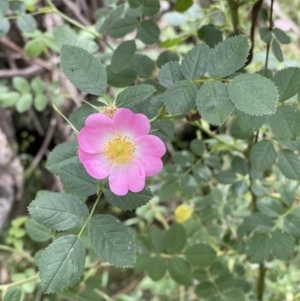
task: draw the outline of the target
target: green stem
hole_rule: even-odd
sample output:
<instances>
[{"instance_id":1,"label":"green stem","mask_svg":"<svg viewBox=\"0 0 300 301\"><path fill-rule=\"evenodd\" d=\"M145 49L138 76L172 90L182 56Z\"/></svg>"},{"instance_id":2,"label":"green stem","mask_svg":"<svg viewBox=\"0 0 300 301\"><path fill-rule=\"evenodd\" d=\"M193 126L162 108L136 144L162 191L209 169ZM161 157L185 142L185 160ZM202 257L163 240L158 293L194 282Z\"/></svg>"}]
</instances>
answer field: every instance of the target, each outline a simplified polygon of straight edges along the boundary
<instances>
[{"instance_id":1,"label":"green stem","mask_svg":"<svg viewBox=\"0 0 300 301\"><path fill-rule=\"evenodd\" d=\"M238 35L239 31L239 20L238 11L239 5L238 1L234 0L227 0L227 1L231 15L232 24L233 26L233 30L234 34Z\"/></svg>"},{"instance_id":2,"label":"green stem","mask_svg":"<svg viewBox=\"0 0 300 301\"><path fill-rule=\"evenodd\" d=\"M81 229L78 235L78 239L81 236L87 224L88 224L92 217L96 208L98 203L100 200L102 194L102 190L100 190L96 201L95 202L91 211L89 215Z\"/></svg>"},{"instance_id":3,"label":"green stem","mask_svg":"<svg viewBox=\"0 0 300 301\"><path fill-rule=\"evenodd\" d=\"M265 279L266 269L263 262L259 266L259 275L257 285L257 300L259 301L263 301L263 297L265 286Z\"/></svg>"},{"instance_id":4,"label":"green stem","mask_svg":"<svg viewBox=\"0 0 300 301\"><path fill-rule=\"evenodd\" d=\"M150 201L149 203L148 203L150 207L153 211L156 219L161 222L161 223L165 229L165 230L169 229L169 226L165 218L159 210L157 208L155 203L154 205L154 203Z\"/></svg>"},{"instance_id":5,"label":"green stem","mask_svg":"<svg viewBox=\"0 0 300 301\"><path fill-rule=\"evenodd\" d=\"M12 253L18 254L19 255L31 262L35 261L34 260L30 255L25 252L21 250L16 249L5 245L1 245L0 243L0 250L5 251Z\"/></svg>"},{"instance_id":6,"label":"green stem","mask_svg":"<svg viewBox=\"0 0 300 301\"><path fill-rule=\"evenodd\" d=\"M19 286L27 283L38 279L39 277L39 275L37 274L33 276L26 279L23 279L19 281L4 285L0 285L0 291L5 291L13 287Z\"/></svg>"},{"instance_id":7,"label":"green stem","mask_svg":"<svg viewBox=\"0 0 300 301\"><path fill-rule=\"evenodd\" d=\"M98 289L97 288L96 293L106 301L116 301L110 297L105 293Z\"/></svg>"}]
</instances>

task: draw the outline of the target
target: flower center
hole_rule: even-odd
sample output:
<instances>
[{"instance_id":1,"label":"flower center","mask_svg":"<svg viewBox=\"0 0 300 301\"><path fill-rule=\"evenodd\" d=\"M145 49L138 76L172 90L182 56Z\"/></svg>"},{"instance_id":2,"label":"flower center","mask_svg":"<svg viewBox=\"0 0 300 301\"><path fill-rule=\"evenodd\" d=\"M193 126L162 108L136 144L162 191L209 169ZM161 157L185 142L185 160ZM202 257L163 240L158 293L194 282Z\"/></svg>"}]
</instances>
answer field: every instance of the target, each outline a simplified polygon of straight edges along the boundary
<instances>
[{"instance_id":1,"label":"flower center","mask_svg":"<svg viewBox=\"0 0 300 301\"><path fill-rule=\"evenodd\" d=\"M125 164L130 162L134 158L136 149L134 144L130 140L127 136L116 135L106 143L104 147L104 150L107 157L112 163L119 165Z\"/></svg>"}]
</instances>

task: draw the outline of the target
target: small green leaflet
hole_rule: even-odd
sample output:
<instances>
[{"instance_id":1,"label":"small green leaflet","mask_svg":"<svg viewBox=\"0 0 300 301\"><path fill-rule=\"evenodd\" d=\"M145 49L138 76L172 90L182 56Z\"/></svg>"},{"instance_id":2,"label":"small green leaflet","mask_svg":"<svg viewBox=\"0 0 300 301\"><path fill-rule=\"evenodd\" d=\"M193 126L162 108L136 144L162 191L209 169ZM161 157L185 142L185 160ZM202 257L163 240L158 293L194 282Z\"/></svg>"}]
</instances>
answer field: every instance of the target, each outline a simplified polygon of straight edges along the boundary
<instances>
[{"instance_id":1,"label":"small green leaflet","mask_svg":"<svg viewBox=\"0 0 300 301\"><path fill-rule=\"evenodd\" d=\"M142 10L144 14L148 16L152 16L158 13L160 9L160 4L159 0L143 0L143 5Z\"/></svg>"},{"instance_id":2,"label":"small green leaflet","mask_svg":"<svg viewBox=\"0 0 300 301\"><path fill-rule=\"evenodd\" d=\"M32 201L28 208L31 217L44 226L53 230L63 231L66 230L81 226L85 221L88 217L89 211L86 205L75 196L63 193L46 192L40 195L38 195L36 199Z\"/></svg>"},{"instance_id":3,"label":"small green leaflet","mask_svg":"<svg viewBox=\"0 0 300 301\"><path fill-rule=\"evenodd\" d=\"M278 166L283 175L290 179L298 180L299 182L300 178L300 161L299 156L295 155L292 151L283 149L279 153L279 155Z\"/></svg>"},{"instance_id":4,"label":"small green leaflet","mask_svg":"<svg viewBox=\"0 0 300 301\"><path fill-rule=\"evenodd\" d=\"M217 77L221 78L226 77L232 74L244 66L249 50L249 46L247 37L243 36L235 36L224 41L220 43L211 50L209 54L207 66L207 70L210 76L217 78Z\"/></svg>"},{"instance_id":5,"label":"small green leaflet","mask_svg":"<svg viewBox=\"0 0 300 301\"><path fill-rule=\"evenodd\" d=\"M169 88L167 90L164 95L166 96L164 98L167 109L170 114L184 114L195 107L195 101L197 90L197 86L192 82L187 81L183 80L185 81L179 81Z\"/></svg>"},{"instance_id":6,"label":"small green leaflet","mask_svg":"<svg viewBox=\"0 0 300 301\"><path fill-rule=\"evenodd\" d=\"M34 220L32 219L28 219L25 223L25 227L26 231L30 238L34 241L40 242L44 242L50 239L52 235L52 234L51 230L50 230L44 226L38 223Z\"/></svg>"},{"instance_id":7,"label":"small green leaflet","mask_svg":"<svg viewBox=\"0 0 300 301\"><path fill-rule=\"evenodd\" d=\"M181 78L182 80L181 66L176 62L169 62L165 64L164 64L159 71L158 78L159 83L164 87L168 88L169 87L170 87L180 80Z\"/></svg>"},{"instance_id":8,"label":"small green leaflet","mask_svg":"<svg viewBox=\"0 0 300 301\"><path fill-rule=\"evenodd\" d=\"M20 301L21 299L22 294L22 290L18 287L14 287L16 288L12 288L8 290L7 290L4 296L4 300L2 301Z\"/></svg>"},{"instance_id":9,"label":"small green leaflet","mask_svg":"<svg viewBox=\"0 0 300 301\"><path fill-rule=\"evenodd\" d=\"M131 32L137 27L138 23L138 22L137 18L129 17L125 17L127 18L122 18L115 21L109 26L107 30L107 34L111 37L116 38L121 38L125 36L127 34Z\"/></svg>"},{"instance_id":10,"label":"small green leaflet","mask_svg":"<svg viewBox=\"0 0 300 301\"><path fill-rule=\"evenodd\" d=\"M282 62L283 60L283 56L282 51L280 45L276 40L277 39L273 39L271 44L273 53L279 62Z\"/></svg>"},{"instance_id":11,"label":"small green leaflet","mask_svg":"<svg viewBox=\"0 0 300 301\"><path fill-rule=\"evenodd\" d=\"M189 51L185 56L182 62L182 72L186 79L197 79L207 71L207 65L208 57L210 49L205 43L201 43L196 46Z\"/></svg>"},{"instance_id":12,"label":"small green leaflet","mask_svg":"<svg viewBox=\"0 0 300 301\"><path fill-rule=\"evenodd\" d=\"M295 95L299 92L300 80L300 68L294 67L290 67L278 71L275 75L273 81L274 79L274 82L278 88L280 97L279 98L280 101L284 101L290 98Z\"/></svg>"},{"instance_id":13,"label":"small green leaflet","mask_svg":"<svg viewBox=\"0 0 300 301\"><path fill-rule=\"evenodd\" d=\"M173 256L169 261L168 266L168 270L170 274L171 277L178 283L182 285L189 285L192 279L192 275L190 266L188 264L184 259L177 257Z\"/></svg>"},{"instance_id":14,"label":"small green leaflet","mask_svg":"<svg viewBox=\"0 0 300 301\"><path fill-rule=\"evenodd\" d=\"M17 25L22 32L28 33L32 33L36 30L37 26L37 23L35 19L30 15L25 15L18 17L17 21Z\"/></svg>"},{"instance_id":15,"label":"small green leaflet","mask_svg":"<svg viewBox=\"0 0 300 301\"><path fill-rule=\"evenodd\" d=\"M258 116L270 114L274 114L276 110L278 99L278 94L277 89L273 82L264 77L257 74L242 74L235 77L229 82L228 89L229 95L232 101L235 105L237 109L249 115L256 115Z\"/></svg>"},{"instance_id":16,"label":"small green leaflet","mask_svg":"<svg viewBox=\"0 0 300 301\"><path fill-rule=\"evenodd\" d=\"M78 161L78 157L77 153L78 149L78 143L74 141L69 141L58 145L51 151L49 156L48 157L46 165L47 169L54 173L58 175L59 173L59 169L63 166L72 163L77 163Z\"/></svg>"},{"instance_id":17,"label":"small green leaflet","mask_svg":"<svg viewBox=\"0 0 300 301\"><path fill-rule=\"evenodd\" d=\"M70 163L61 167L59 173L60 178L65 190L72 194L80 196L89 196L95 194L97 190L97 180L90 176L86 171L83 165L79 163Z\"/></svg>"},{"instance_id":18,"label":"small green leaflet","mask_svg":"<svg viewBox=\"0 0 300 301\"><path fill-rule=\"evenodd\" d=\"M272 246L271 240L268 234L266 233L254 233L252 237L249 239L246 252L249 262L254 263L259 263L263 261L267 256L271 250Z\"/></svg>"},{"instance_id":19,"label":"small green leaflet","mask_svg":"<svg viewBox=\"0 0 300 301\"><path fill-rule=\"evenodd\" d=\"M285 260L289 260L292 256L294 252L294 243L291 237L286 233L279 230L277 230L272 233L272 252L278 259Z\"/></svg>"},{"instance_id":20,"label":"small green leaflet","mask_svg":"<svg viewBox=\"0 0 300 301\"><path fill-rule=\"evenodd\" d=\"M187 239L185 230L181 224L173 224L168 230L165 235L165 239L164 240L165 244L165 248L170 254L174 254L181 251L185 245L186 243L186 239Z\"/></svg>"},{"instance_id":21,"label":"small green leaflet","mask_svg":"<svg viewBox=\"0 0 300 301\"><path fill-rule=\"evenodd\" d=\"M144 44L149 45L156 43L158 41L160 33L160 30L157 24L150 20L146 20L141 22L137 30L137 35L136 37L144 43Z\"/></svg>"},{"instance_id":22,"label":"small green leaflet","mask_svg":"<svg viewBox=\"0 0 300 301\"><path fill-rule=\"evenodd\" d=\"M279 106L275 114L269 117L269 123L272 131L277 139L285 140L294 140L300 136L300 111L296 108L287 105Z\"/></svg>"},{"instance_id":23,"label":"small green leaflet","mask_svg":"<svg viewBox=\"0 0 300 301\"><path fill-rule=\"evenodd\" d=\"M104 215L95 215L91 220L89 226L89 239L94 250L100 256L102 260L107 262L118 267L132 267L135 262L135 240L129 229L113 216L102 214Z\"/></svg>"},{"instance_id":24,"label":"small green leaflet","mask_svg":"<svg viewBox=\"0 0 300 301\"><path fill-rule=\"evenodd\" d=\"M205 119L211 124L222 125L231 114L235 107L229 98L227 86L220 82L216 82L212 81L213 82L208 82L201 86L197 93L196 103L200 114Z\"/></svg>"},{"instance_id":25,"label":"small green leaflet","mask_svg":"<svg viewBox=\"0 0 300 301\"><path fill-rule=\"evenodd\" d=\"M124 90L119 94L118 95L116 101L116 105L119 107L123 107L131 109L132 108L141 103L151 96L156 90L152 85L140 84L142 85L132 86L134 87L129 87Z\"/></svg>"},{"instance_id":26,"label":"small green leaflet","mask_svg":"<svg viewBox=\"0 0 300 301\"><path fill-rule=\"evenodd\" d=\"M102 65L98 59L85 50L81 48L69 45L63 45L60 52L61 56L61 68L68 78L76 87L84 92L89 93L95 95L101 95L106 92L107 82L107 77L105 69Z\"/></svg>"},{"instance_id":27,"label":"small green leaflet","mask_svg":"<svg viewBox=\"0 0 300 301\"><path fill-rule=\"evenodd\" d=\"M121 43L119 45L114 52L112 57L111 60L111 65L110 67L112 72L117 73L121 72L123 70L127 67L128 67L131 62L133 59L137 48L134 40L129 40Z\"/></svg>"},{"instance_id":28,"label":"small green leaflet","mask_svg":"<svg viewBox=\"0 0 300 301\"><path fill-rule=\"evenodd\" d=\"M153 196L152 194L149 190L145 189L137 193L128 192L125 196L120 196L116 195L113 193L108 189L104 189L104 194L107 201L114 206L115 206L124 210L132 210L142 206L146 204L151 200Z\"/></svg>"},{"instance_id":29,"label":"small green leaflet","mask_svg":"<svg viewBox=\"0 0 300 301\"><path fill-rule=\"evenodd\" d=\"M152 280L157 281L161 279L164 276L167 269L166 260L159 256L153 256L155 257L151 257L148 259L146 269L149 276Z\"/></svg>"},{"instance_id":30,"label":"small green leaflet","mask_svg":"<svg viewBox=\"0 0 300 301\"><path fill-rule=\"evenodd\" d=\"M272 167L272 166L275 162L277 155L275 149L273 145L270 141L266 140L262 140L264 141L260 141L254 145L251 149L250 154L250 161L252 166L258 170L266 170Z\"/></svg>"},{"instance_id":31,"label":"small green leaflet","mask_svg":"<svg viewBox=\"0 0 300 301\"><path fill-rule=\"evenodd\" d=\"M216 257L216 253L215 252L209 245L205 244L197 244L190 246L185 252L185 257L189 263L193 266L204 268L211 265L214 261Z\"/></svg>"},{"instance_id":32,"label":"small green leaflet","mask_svg":"<svg viewBox=\"0 0 300 301\"><path fill-rule=\"evenodd\" d=\"M74 235L67 235L57 239L51 244L50 244L42 254L39 263L41 283L44 292L51 293L62 291L78 282L84 270L85 260L86 255L85 246L81 239Z\"/></svg>"}]
</instances>

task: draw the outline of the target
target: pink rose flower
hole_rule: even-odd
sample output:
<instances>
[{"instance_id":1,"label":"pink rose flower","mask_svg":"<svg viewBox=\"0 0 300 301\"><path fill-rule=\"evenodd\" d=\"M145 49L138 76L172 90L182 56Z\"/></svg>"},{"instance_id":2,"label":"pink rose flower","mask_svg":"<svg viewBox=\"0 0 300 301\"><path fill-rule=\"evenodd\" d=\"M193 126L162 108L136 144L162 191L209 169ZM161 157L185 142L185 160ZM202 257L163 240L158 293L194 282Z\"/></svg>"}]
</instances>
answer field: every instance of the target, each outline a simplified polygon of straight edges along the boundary
<instances>
[{"instance_id":1,"label":"pink rose flower","mask_svg":"<svg viewBox=\"0 0 300 301\"><path fill-rule=\"evenodd\" d=\"M102 113L96 113L91 115L86 119L84 128L80 131L78 136L79 146L79 158L88 173L93 177L97 179L103 179L108 178L111 191L117 195L123 195L127 194L129 190L133 192L140 192L145 186L145 177L153 176L162 170L163 165L161 158L165 153L166 149L164 143L157 137L153 135L149 135L150 127L150 123L147 117L142 114L136 114L128 109L120 108L110 117Z\"/></svg>"}]
</instances>

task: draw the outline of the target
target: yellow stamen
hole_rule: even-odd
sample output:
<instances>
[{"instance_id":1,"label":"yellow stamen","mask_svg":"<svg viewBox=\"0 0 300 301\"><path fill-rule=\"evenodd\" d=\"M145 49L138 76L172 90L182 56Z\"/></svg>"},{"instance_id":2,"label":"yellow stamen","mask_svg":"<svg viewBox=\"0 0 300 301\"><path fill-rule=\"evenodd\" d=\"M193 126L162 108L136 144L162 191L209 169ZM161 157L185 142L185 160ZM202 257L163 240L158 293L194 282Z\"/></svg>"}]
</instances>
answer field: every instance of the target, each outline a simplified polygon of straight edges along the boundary
<instances>
[{"instance_id":1,"label":"yellow stamen","mask_svg":"<svg viewBox=\"0 0 300 301\"><path fill-rule=\"evenodd\" d=\"M105 114L111 118L112 118L114 114L117 109L113 104L110 104L106 106L101 108L101 112L104 114Z\"/></svg>"},{"instance_id":2,"label":"yellow stamen","mask_svg":"<svg viewBox=\"0 0 300 301\"><path fill-rule=\"evenodd\" d=\"M107 142L104 146L104 150L105 154L107 157L111 162L111 163L119 165L126 164L133 160L135 153L136 149L134 144L130 139L128 136L115 135L114 137Z\"/></svg>"}]
</instances>

